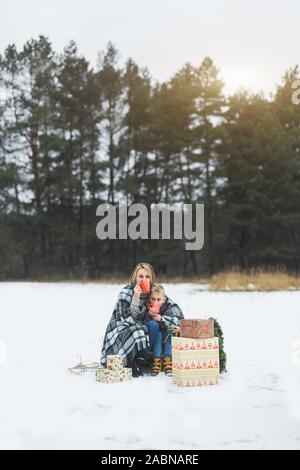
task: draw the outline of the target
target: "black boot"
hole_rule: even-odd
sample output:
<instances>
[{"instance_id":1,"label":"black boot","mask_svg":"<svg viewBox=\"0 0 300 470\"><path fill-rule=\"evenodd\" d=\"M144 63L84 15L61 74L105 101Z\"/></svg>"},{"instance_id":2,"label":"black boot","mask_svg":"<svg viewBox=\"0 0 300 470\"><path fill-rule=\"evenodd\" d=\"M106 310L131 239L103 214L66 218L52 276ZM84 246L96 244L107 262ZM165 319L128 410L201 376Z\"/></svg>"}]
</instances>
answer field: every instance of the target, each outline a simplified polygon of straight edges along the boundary
<instances>
[{"instance_id":1,"label":"black boot","mask_svg":"<svg viewBox=\"0 0 300 470\"><path fill-rule=\"evenodd\" d=\"M134 378L140 377L144 375L142 370L142 366L145 361L146 360L142 357L136 357L133 359L132 366L132 374Z\"/></svg>"}]
</instances>

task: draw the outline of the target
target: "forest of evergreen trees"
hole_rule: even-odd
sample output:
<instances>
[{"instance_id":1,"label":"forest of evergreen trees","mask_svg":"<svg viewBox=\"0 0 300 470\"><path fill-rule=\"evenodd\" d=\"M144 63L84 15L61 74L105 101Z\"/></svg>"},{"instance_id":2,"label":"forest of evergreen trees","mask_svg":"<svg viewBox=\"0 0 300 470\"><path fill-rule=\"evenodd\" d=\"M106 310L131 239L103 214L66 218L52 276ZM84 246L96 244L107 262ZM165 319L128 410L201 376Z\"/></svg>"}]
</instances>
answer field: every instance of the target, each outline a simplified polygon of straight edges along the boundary
<instances>
[{"instance_id":1,"label":"forest of evergreen trees","mask_svg":"<svg viewBox=\"0 0 300 470\"><path fill-rule=\"evenodd\" d=\"M286 72L273 97L239 91L232 96L225 96L218 69L210 58L206 57L198 67L187 63L168 82L160 83L152 79L147 68L140 68L131 58L121 67L119 53L110 42L100 56L96 69L80 54L72 41L61 54L56 53L46 36L28 41L20 51L12 44L0 55L0 279L98 278L115 273L129 273L135 263L141 261L153 263L157 272L174 275L194 275L209 274L232 267L247 269L260 267L283 268L299 273L300 212L300 107L291 102L292 84L299 75L297 66ZM120 195L127 195L129 203L205 203L205 245L201 251L186 251L182 240L99 240L96 236L96 207L103 202L117 203Z\"/></svg>"}]
</instances>

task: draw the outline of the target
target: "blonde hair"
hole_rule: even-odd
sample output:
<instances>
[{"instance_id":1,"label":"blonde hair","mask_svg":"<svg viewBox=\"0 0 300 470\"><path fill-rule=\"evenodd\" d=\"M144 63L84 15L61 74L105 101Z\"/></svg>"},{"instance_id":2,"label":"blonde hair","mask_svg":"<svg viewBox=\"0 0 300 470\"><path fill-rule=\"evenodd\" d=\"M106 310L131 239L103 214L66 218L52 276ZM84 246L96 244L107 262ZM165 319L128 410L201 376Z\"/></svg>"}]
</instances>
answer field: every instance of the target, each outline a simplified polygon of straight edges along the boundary
<instances>
[{"instance_id":1,"label":"blonde hair","mask_svg":"<svg viewBox=\"0 0 300 470\"><path fill-rule=\"evenodd\" d=\"M164 297L166 297L166 293L164 287L160 284L157 283L153 284L151 288L151 292L162 292L162 295L163 293Z\"/></svg>"},{"instance_id":2,"label":"blonde hair","mask_svg":"<svg viewBox=\"0 0 300 470\"><path fill-rule=\"evenodd\" d=\"M153 268L150 264L146 263L138 263L140 264L136 265L132 273L130 278L130 282L133 284L136 284L136 279L138 270L141 269L145 269L148 273L150 277L150 284L153 285L155 281L156 276Z\"/></svg>"}]
</instances>

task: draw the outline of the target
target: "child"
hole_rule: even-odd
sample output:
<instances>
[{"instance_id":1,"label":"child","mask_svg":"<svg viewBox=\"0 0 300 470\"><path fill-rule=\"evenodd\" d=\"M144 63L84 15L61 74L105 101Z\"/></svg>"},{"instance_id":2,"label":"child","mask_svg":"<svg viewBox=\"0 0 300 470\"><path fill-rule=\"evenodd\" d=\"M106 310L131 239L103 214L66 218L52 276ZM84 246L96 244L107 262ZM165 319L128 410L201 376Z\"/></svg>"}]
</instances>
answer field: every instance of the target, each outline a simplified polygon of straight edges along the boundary
<instances>
[{"instance_id":1,"label":"child","mask_svg":"<svg viewBox=\"0 0 300 470\"><path fill-rule=\"evenodd\" d=\"M148 329L150 341L150 346L153 353L153 361L151 367L151 376L157 376L162 369L168 377L172 375L172 350L171 346L172 330L180 325L180 319L184 319L183 314L179 306L166 296L164 287L160 284L153 284L150 294L150 302L146 316L146 321L145 323Z\"/></svg>"}]
</instances>

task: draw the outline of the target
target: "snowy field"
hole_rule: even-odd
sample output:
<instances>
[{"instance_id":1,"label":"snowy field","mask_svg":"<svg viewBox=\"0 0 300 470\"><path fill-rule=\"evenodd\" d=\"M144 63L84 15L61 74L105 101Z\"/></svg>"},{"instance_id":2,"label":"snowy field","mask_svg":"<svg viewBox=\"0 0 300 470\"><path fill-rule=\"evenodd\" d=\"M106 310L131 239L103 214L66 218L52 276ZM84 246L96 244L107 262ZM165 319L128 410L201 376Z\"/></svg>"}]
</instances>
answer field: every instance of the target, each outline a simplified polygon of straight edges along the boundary
<instances>
[{"instance_id":1,"label":"snowy field","mask_svg":"<svg viewBox=\"0 0 300 470\"><path fill-rule=\"evenodd\" d=\"M79 361L79 354L83 362L98 361L103 336L121 285L71 284L1 283L0 288L0 382L1 390L0 413L0 448L10 449L207 449L300 449L300 292L264 293L213 293L200 290L199 286L190 284L167 285L167 294L183 308L186 317L194 318L215 316L223 326L229 371L216 387L184 389L172 384L172 380L164 376L139 378L125 383L109 384L97 383L91 373L78 376L69 373L66 369Z\"/></svg>"}]
</instances>

